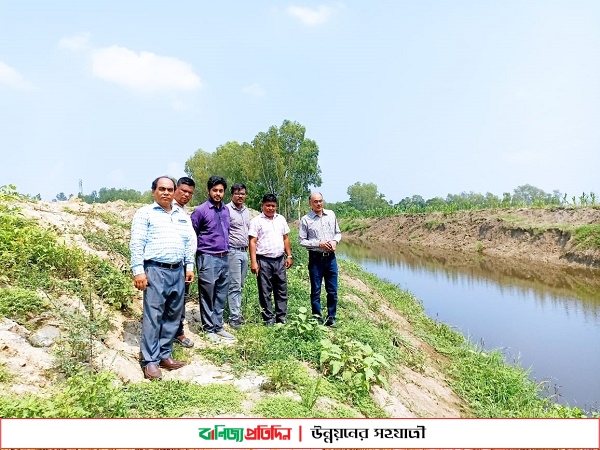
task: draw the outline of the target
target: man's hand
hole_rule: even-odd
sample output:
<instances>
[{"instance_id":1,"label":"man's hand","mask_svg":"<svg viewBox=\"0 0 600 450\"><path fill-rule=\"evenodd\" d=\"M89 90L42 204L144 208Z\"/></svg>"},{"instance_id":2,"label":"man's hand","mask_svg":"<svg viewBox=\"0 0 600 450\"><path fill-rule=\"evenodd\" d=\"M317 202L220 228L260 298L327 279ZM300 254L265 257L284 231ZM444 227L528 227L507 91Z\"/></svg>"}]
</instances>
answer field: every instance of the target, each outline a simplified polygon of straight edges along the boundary
<instances>
[{"instance_id":1,"label":"man's hand","mask_svg":"<svg viewBox=\"0 0 600 450\"><path fill-rule=\"evenodd\" d=\"M185 279L185 283L187 284L191 284L194 280L194 273L195 272L191 271L192 272L186 271Z\"/></svg>"},{"instance_id":2,"label":"man's hand","mask_svg":"<svg viewBox=\"0 0 600 450\"><path fill-rule=\"evenodd\" d=\"M251 265L251 272L256 275L258 274L259 270L259 266L257 262L252 262Z\"/></svg>"},{"instance_id":3,"label":"man's hand","mask_svg":"<svg viewBox=\"0 0 600 450\"><path fill-rule=\"evenodd\" d=\"M134 276L134 284L135 288L141 291L143 291L147 288L148 284L147 278L145 273L144 273Z\"/></svg>"},{"instance_id":4,"label":"man's hand","mask_svg":"<svg viewBox=\"0 0 600 450\"><path fill-rule=\"evenodd\" d=\"M331 240L333 241L320 241L319 246L325 252L331 252L335 251L337 243L335 240Z\"/></svg>"},{"instance_id":5,"label":"man's hand","mask_svg":"<svg viewBox=\"0 0 600 450\"><path fill-rule=\"evenodd\" d=\"M285 264L286 269L288 269L292 266L293 262L293 258L286 257Z\"/></svg>"}]
</instances>

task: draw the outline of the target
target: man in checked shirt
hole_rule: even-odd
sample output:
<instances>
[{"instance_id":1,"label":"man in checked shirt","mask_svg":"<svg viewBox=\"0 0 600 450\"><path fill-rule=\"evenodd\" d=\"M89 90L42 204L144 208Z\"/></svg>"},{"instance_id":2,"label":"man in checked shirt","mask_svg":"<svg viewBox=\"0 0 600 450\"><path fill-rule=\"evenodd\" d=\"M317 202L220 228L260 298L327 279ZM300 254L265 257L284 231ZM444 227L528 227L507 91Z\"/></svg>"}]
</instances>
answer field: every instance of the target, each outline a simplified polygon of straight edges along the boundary
<instances>
[{"instance_id":1,"label":"man in checked shirt","mask_svg":"<svg viewBox=\"0 0 600 450\"><path fill-rule=\"evenodd\" d=\"M335 253L336 247L341 239L341 232L334 212L323 208L323 196L318 192L312 192L308 200L312 211L302 217L299 226L298 239L299 245L307 248L309 253L308 269L311 287L311 305L312 313L321 325L323 323L320 298L322 282L325 278L325 288L327 295L327 318L324 324L331 327L336 327L336 318L338 294L338 268Z\"/></svg>"},{"instance_id":2,"label":"man in checked shirt","mask_svg":"<svg viewBox=\"0 0 600 450\"><path fill-rule=\"evenodd\" d=\"M161 369L177 370L186 364L171 357L173 342L180 322L184 301L185 283L191 283L194 278L194 260L196 249L196 236L189 217L183 210L172 205L175 184L169 177L163 176L153 180L151 187L154 200L153 204L142 207L136 212L132 221L130 246L132 271L134 276L134 286L143 293L143 310L141 344L141 361L144 377L152 380L162 378Z\"/></svg>"}]
</instances>

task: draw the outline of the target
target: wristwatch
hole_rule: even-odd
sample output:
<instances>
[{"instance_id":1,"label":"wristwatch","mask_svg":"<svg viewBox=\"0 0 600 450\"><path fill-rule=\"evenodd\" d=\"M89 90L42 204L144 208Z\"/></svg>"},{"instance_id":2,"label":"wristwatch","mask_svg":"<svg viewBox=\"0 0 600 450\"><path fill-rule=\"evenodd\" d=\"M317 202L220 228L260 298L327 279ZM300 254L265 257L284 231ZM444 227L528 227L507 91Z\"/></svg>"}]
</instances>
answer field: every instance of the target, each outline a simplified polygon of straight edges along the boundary
<instances>
[{"instance_id":1,"label":"wristwatch","mask_svg":"<svg viewBox=\"0 0 600 450\"><path fill-rule=\"evenodd\" d=\"M286 258L292 258L293 260L293 255L291 254L286 256L288 257Z\"/></svg>"}]
</instances>

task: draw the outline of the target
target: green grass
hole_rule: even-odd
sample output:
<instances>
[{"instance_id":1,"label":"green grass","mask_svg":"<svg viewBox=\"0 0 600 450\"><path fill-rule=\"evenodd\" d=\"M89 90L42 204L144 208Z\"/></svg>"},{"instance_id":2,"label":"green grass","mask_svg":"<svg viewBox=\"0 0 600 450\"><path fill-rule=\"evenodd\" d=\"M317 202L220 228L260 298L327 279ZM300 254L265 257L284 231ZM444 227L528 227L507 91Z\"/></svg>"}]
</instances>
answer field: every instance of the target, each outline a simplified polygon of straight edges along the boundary
<instances>
[{"instance_id":1,"label":"green grass","mask_svg":"<svg viewBox=\"0 0 600 450\"><path fill-rule=\"evenodd\" d=\"M366 390L356 390L330 366L322 365L323 340L345 349L369 347L390 364L382 369L383 378L395 375L399 364L424 373L430 357L398 335L394 322L380 314L384 304L389 304L409 321L414 333L438 351L443 371L453 388L467 403L470 414L475 417L580 417L581 410L556 405L543 395L543 387L531 381L527 370L507 364L500 352L482 352L449 327L429 319L419 301L410 294L364 271L358 265L339 260L341 273L361 279L366 285L366 292L340 281L339 327L334 330L320 326L306 316L306 310L310 307L306 249L297 246L297 233L293 230L289 236L293 245L294 265L288 272L288 325L264 328L261 321L255 277L249 273L242 297L242 312L249 322L236 333L237 339L232 345L189 349L176 348L175 357L188 360L197 353L217 364L228 364L239 376L251 370L269 378L262 387L269 395L253 407L252 414L267 417L350 417L361 414L367 417L386 417L386 412L376 405ZM130 275L115 268L111 263L62 245L56 235L43 229L0 201L0 292L0 314L25 323L48 307L36 293L43 288L51 298L67 293L81 297L91 315L79 317L63 317L66 328L64 342L67 354L77 353L77 359L65 359L67 381L37 395L0 395L0 417L164 417L232 415L242 413L244 394L230 384L203 386L181 381L167 381L122 385L112 374L81 371L93 346L90 337L100 339L106 331L108 317L96 314L90 305L99 300L117 309L127 307L134 295ZM101 249L118 251L106 233L94 242ZM348 357L348 370L364 370L363 362ZM581 226L585 242L599 230L592 227L586 231ZM9 382L10 374L0 365L0 382ZM104 217L118 227L124 228L115 214ZM324 397L333 399L333 406L324 407L318 400ZM350 296L358 298L359 302L343 300ZM372 317L381 317L376 324Z\"/></svg>"},{"instance_id":2,"label":"green grass","mask_svg":"<svg viewBox=\"0 0 600 450\"><path fill-rule=\"evenodd\" d=\"M594 225L585 225L576 227L573 231L573 235L574 241L577 246L577 248L582 250L587 249L600 249L600 225Z\"/></svg>"},{"instance_id":3,"label":"green grass","mask_svg":"<svg viewBox=\"0 0 600 450\"><path fill-rule=\"evenodd\" d=\"M149 383L138 383L129 385L125 391L126 401L131 410L128 417L177 417L188 416L213 417L224 414L231 415L242 412L241 405L244 395L236 388L229 384L216 384L201 386L194 383L177 381L164 381Z\"/></svg>"}]
</instances>

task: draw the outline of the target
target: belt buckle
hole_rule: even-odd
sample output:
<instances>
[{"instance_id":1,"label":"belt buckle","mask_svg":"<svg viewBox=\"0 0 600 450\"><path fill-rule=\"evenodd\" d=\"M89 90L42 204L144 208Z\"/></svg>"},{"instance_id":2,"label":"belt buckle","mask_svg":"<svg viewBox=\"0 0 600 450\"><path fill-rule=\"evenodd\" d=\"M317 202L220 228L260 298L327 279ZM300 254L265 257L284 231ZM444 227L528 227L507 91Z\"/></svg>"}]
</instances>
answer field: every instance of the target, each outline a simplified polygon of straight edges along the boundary
<instances>
[{"instance_id":1,"label":"belt buckle","mask_svg":"<svg viewBox=\"0 0 600 450\"><path fill-rule=\"evenodd\" d=\"M322 255L323 257L328 256L329 256L330 252L323 252Z\"/></svg>"}]
</instances>

